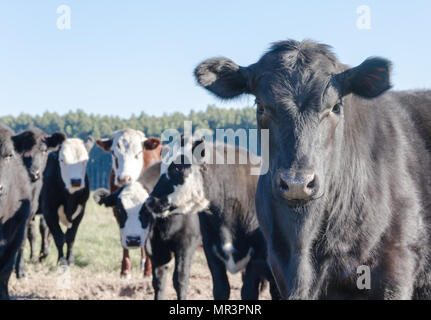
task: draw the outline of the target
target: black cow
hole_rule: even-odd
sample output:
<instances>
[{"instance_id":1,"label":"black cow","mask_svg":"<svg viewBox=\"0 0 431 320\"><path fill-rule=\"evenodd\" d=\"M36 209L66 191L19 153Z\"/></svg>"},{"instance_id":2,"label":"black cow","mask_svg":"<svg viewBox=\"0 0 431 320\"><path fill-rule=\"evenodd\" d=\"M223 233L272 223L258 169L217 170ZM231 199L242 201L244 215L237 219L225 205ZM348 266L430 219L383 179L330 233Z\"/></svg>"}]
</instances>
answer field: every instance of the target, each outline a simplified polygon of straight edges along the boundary
<instances>
[{"instance_id":1,"label":"black cow","mask_svg":"<svg viewBox=\"0 0 431 320\"><path fill-rule=\"evenodd\" d=\"M32 195L31 206L31 214L28 222L27 233L30 244L30 259L34 259L34 249L35 235L33 219L39 208L39 200L42 187L42 174L45 168L48 157L48 153L61 144L65 139L65 135L62 133L55 133L50 136L46 134L41 130L35 127L32 127L27 130L13 137L15 148L18 154L20 154L29 175L31 182ZM25 262L22 254L23 252L25 242L24 241L18 254L15 268L16 272L17 278L21 278L25 276Z\"/></svg>"},{"instance_id":2,"label":"black cow","mask_svg":"<svg viewBox=\"0 0 431 320\"><path fill-rule=\"evenodd\" d=\"M431 245L430 241L431 219L431 91L393 92L382 94L390 88L391 62L381 58L370 58L357 67L351 68L339 62L327 46L311 41L283 41L276 44L256 63L248 67L240 67L230 60L223 58L207 60L197 67L195 73L199 84L222 98L232 98L244 93L256 95L258 129L269 129L269 172L260 178L256 198L259 221L268 244L269 260L275 277L284 297L294 299L365 298L392 299L431 298Z\"/></svg>"},{"instance_id":3,"label":"black cow","mask_svg":"<svg viewBox=\"0 0 431 320\"><path fill-rule=\"evenodd\" d=\"M26 223L30 214L31 194L30 180L21 158L17 153L14 146L14 134L12 130L4 125L0 125L0 230L0 299L9 299L8 284L10 275L13 269L14 262L19 249L23 241Z\"/></svg>"},{"instance_id":4,"label":"black cow","mask_svg":"<svg viewBox=\"0 0 431 320\"><path fill-rule=\"evenodd\" d=\"M152 190L160 175L160 169L161 163L157 163L146 170L137 182L127 185L112 193L107 190L99 189L94 194L95 201L109 207L114 207L116 217L120 228L123 247L128 248L132 246L137 247L146 245L146 249L152 262L153 276L153 284L156 300L164 299L168 266L173 254L175 258L175 267L173 281L178 300L186 299L192 260L196 248L200 241L200 235L199 220L197 215L188 215L178 214L165 217L154 217L143 205L148 196L147 190Z\"/></svg>"},{"instance_id":5,"label":"black cow","mask_svg":"<svg viewBox=\"0 0 431 320\"><path fill-rule=\"evenodd\" d=\"M90 189L88 176L86 173L86 169L90 151L94 144L94 138L88 137L85 143L80 139L66 139L62 144L59 150L49 154L47 163L43 179L43 184L41 196L42 211L49 229L53 236L58 252L58 260L61 265L68 265L73 264L74 260L73 255L73 245L78 227L84 215L86 203L89 197ZM65 241L67 245L67 254L64 259L63 248ZM67 227L66 234L61 230L60 223Z\"/></svg>"},{"instance_id":6,"label":"black cow","mask_svg":"<svg viewBox=\"0 0 431 320\"><path fill-rule=\"evenodd\" d=\"M204 250L213 280L213 294L215 299L228 299L230 294L230 288L226 270L233 273L245 270L243 274L243 284L241 295L243 299L258 299L260 285L267 279L271 280L271 275L266 264L266 249L263 236L259 228L255 210L254 200L258 176L250 175L252 164L214 164L205 160L208 154L212 160L215 154L222 159L233 156L237 159L255 157L243 149L223 144L208 145L201 140L196 141L192 144L188 139L181 138L181 142L173 145L169 154L164 158L160 178L146 202L147 208L156 216L161 217L184 213L189 216L198 215L199 219ZM277 290L272 285L272 293L275 298ZM199 156L191 159L191 154Z\"/></svg>"}]
</instances>

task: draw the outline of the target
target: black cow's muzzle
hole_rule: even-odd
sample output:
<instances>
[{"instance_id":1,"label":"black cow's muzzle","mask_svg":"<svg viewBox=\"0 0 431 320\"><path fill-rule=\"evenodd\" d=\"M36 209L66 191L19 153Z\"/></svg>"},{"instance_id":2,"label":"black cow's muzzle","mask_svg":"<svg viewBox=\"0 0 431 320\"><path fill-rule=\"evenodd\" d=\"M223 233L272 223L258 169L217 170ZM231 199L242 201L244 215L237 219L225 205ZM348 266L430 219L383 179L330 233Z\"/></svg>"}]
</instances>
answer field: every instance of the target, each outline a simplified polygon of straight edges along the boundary
<instances>
[{"instance_id":1,"label":"black cow's muzzle","mask_svg":"<svg viewBox=\"0 0 431 320\"><path fill-rule=\"evenodd\" d=\"M71 186L73 187L77 187L77 188L81 187L82 183L82 179L71 179Z\"/></svg>"},{"instance_id":2,"label":"black cow's muzzle","mask_svg":"<svg viewBox=\"0 0 431 320\"><path fill-rule=\"evenodd\" d=\"M319 181L317 175L311 170L294 171L290 170L279 170L275 176L274 185L275 190L279 197L285 200L289 206L295 207L306 205L308 201L312 200L319 190Z\"/></svg>"},{"instance_id":3,"label":"black cow's muzzle","mask_svg":"<svg viewBox=\"0 0 431 320\"><path fill-rule=\"evenodd\" d=\"M38 170L32 170L30 173L30 177L33 183L34 182L35 182L39 180L40 178L40 171Z\"/></svg>"},{"instance_id":4,"label":"black cow's muzzle","mask_svg":"<svg viewBox=\"0 0 431 320\"><path fill-rule=\"evenodd\" d=\"M126 243L127 247L140 247L142 242L141 241L141 237L139 236L126 236Z\"/></svg>"}]
</instances>

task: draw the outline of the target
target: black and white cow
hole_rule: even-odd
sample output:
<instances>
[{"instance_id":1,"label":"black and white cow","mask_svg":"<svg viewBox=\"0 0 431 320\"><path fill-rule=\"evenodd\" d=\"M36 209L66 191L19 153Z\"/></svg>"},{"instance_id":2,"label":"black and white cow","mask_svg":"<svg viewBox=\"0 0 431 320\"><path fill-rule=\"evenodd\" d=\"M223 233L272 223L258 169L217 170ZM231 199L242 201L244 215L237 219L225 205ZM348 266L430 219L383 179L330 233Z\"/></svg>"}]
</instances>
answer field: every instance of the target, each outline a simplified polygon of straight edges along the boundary
<instances>
[{"instance_id":1,"label":"black and white cow","mask_svg":"<svg viewBox=\"0 0 431 320\"><path fill-rule=\"evenodd\" d=\"M58 251L58 260L61 265L68 265L73 264L74 260L72 251L75 238L78 227L84 215L86 203L89 197L90 189L88 176L86 170L90 151L94 144L94 140L90 135L85 143L80 139L73 138L65 140L58 151L49 154L47 165L44 173L42 193L41 192L42 211ZM67 245L67 254L64 259L63 248L65 241ZM60 223L67 227L66 234L61 230Z\"/></svg>"},{"instance_id":2,"label":"black and white cow","mask_svg":"<svg viewBox=\"0 0 431 320\"><path fill-rule=\"evenodd\" d=\"M31 181L32 196L31 203L31 212L27 229L27 234L30 244L30 259L34 260L34 255L35 229L33 220L35 215L39 208L39 200L42 187L42 174L45 169L48 157L48 153L52 151L60 145L65 139L65 134L58 132L52 135L48 135L38 128L34 127L30 127L30 128L13 137L15 148L18 154L20 154L28 173ZM25 262L22 254L23 252L25 241L23 243L17 257L15 269L17 278L21 278L25 276Z\"/></svg>"},{"instance_id":3,"label":"black and white cow","mask_svg":"<svg viewBox=\"0 0 431 320\"><path fill-rule=\"evenodd\" d=\"M15 258L24 238L26 223L30 214L31 198L31 191L30 180L22 161L21 156L17 154L14 145L13 138L14 134L12 130L4 125L0 125L0 230L0 299L9 299L8 284L10 275L13 269Z\"/></svg>"},{"instance_id":4,"label":"black and white cow","mask_svg":"<svg viewBox=\"0 0 431 320\"><path fill-rule=\"evenodd\" d=\"M109 187L111 192L114 192L123 186L130 183L136 182L139 178L144 170L161 160L160 156L162 145L160 139L153 137L147 138L142 131L128 128L116 131L108 138L96 140L96 144L104 151L112 154L112 167L109 179ZM120 276L127 279L131 277L132 267L132 263L129 254L129 250L123 247L123 254ZM151 276L151 263L150 259L146 259L145 247L141 247L141 269L144 273L144 276Z\"/></svg>"},{"instance_id":5,"label":"black and white cow","mask_svg":"<svg viewBox=\"0 0 431 320\"><path fill-rule=\"evenodd\" d=\"M248 159L254 156L244 149L222 144L210 144L201 140L191 144L181 138L181 149L178 142L172 147L167 157L164 155L160 178L146 202L146 207L157 217L170 217L175 214L182 214L186 216L199 216L202 239L204 249L213 280L213 293L215 299L228 299L230 294L230 287L226 271L233 273L243 271L243 285L241 293L243 299L258 299L260 284L266 279L270 280L273 297L277 297L277 292L268 267L266 263L266 248L263 236L259 228L254 205L255 194L258 177L250 174L252 167L251 163L257 163L256 159L246 164L215 164L206 160L216 157L224 159L228 153L234 154L236 159L244 156ZM194 154L193 162L187 154Z\"/></svg>"},{"instance_id":6,"label":"black and white cow","mask_svg":"<svg viewBox=\"0 0 431 320\"><path fill-rule=\"evenodd\" d=\"M153 284L156 300L164 299L168 266L173 254L175 258L175 266L173 282L179 300L186 299L190 273L190 269L194 253L200 241L200 235L199 220L197 215L171 215L167 217L153 217L151 212L143 205L149 195L146 190L152 190L160 175L160 162L146 169L138 181L127 185L112 193L101 188L94 193L95 201L109 207L113 207L120 229L122 242L122 246L127 249L138 246L145 246L152 263L153 275Z\"/></svg>"}]
</instances>

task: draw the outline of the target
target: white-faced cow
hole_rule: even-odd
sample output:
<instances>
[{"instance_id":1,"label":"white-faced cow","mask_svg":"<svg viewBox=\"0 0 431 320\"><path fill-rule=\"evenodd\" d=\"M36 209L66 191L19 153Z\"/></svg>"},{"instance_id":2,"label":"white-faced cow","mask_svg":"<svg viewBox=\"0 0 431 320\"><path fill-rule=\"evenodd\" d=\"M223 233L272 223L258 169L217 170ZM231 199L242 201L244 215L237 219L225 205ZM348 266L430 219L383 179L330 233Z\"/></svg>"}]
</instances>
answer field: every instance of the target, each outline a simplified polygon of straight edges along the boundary
<instances>
[{"instance_id":1,"label":"white-faced cow","mask_svg":"<svg viewBox=\"0 0 431 320\"><path fill-rule=\"evenodd\" d=\"M90 189L88 176L86 172L89 158L89 154L94 144L93 137L88 137L85 143L80 139L73 138L65 140L58 151L49 154L46 168L44 173L41 197L42 211L49 229L53 236L58 252L58 260L61 265L69 265L74 262L73 253L73 246L77 230L85 211L86 203L89 197ZM67 254L65 259L63 252L63 248L65 241L67 245ZM67 229L65 235L60 226L61 222Z\"/></svg>"},{"instance_id":2,"label":"white-faced cow","mask_svg":"<svg viewBox=\"0 0 431 320\"><path fill-rule=\"evenodd\" d=\"M106 206L114 208L120 228L123 247L128 248L129 244L128 238L133 240L136 246L145 244L147 251L152 263L153 275L153 286L156 300L160 300L165 298L166 281L169 263L174 255L175 265L173 283L179 300L186 299L190 273L190 269L195 250L200 242L200 236L199 219L197 215L172 214L167 217L153 217L151 212L143 205L148 196L147 190L151 191L158 180L160 175L161 161L144 171L139 180L112 193L102 189L95 192L95 201Z\"/></svg>"},{"instance_id":3,"label":"white-faced cow","mask_svg":"<svg viewBox=\"0 0 431 320\"><path fill-rule=\"evenodd\" d=\"M198 214L204 250L213 280L213 293L215 299L228 299L230 294L230 287L226 271L233 273L243 271L243 285L241 293L243 299L257 299L259 294L259 288L265 279L272 280L266 261L266 249L263 236L259 228L255 210L254 201L258 176L251 175L252 164L257 160L249 161L245 164L214 164L203 159L224 159L233 152L235 159L255 157L244 149L222 144L211 144L198 140L192 144L189 139L181 138L164 157L160 177L158 181L146 202L146 207L152 212L155 217L169 217L176 214L195 216ZM272 292L276 297L277 291L272 284Z\"/></svg>"},{"instance_id":4,"label":"white-faced cow","mask_svg":"<svg viewBox=\"0 0 431 320\"><path fill-rule=\"evenodd\" d=\"M32 195L31 204L31 213L28 221L27 234L30 244L30 259L34 259L35 228L33 219L39 208L39 199L42 186L42 175L45 169L48 157L48 153L52 151L60 145L65 139L65 134L57 132L52 135L48 135L36 127L32 127L13 137L15 149L21 157L26 168L31 182ZM15 269L17 278L21 278L25 276L25 262L22 254L25 242L23 243L17 257Z\"/></svg>"},{"instance_id":5,"label":"white-faced cow","mask_svg":"<svg viewBox=\"0 0 431 320\"><path fill-rule=\"evenodd\" d=\"M30 214L31 202L31 190L30 179L24 166L21 157L17 153L14 147L13 138L14 133L11 129L3 125L0 125L0 228L0 299L9 299L8 290L8 283L13 267L16 256L23 241L27 221Z\"/></svg>"},{"instance_id":6,"label":"white-faced cow","mask_svg":"<svg viewBox=\"0 0 431 320\"><path fill-rule=\"evenodd\" d=\"M100 139L96 140L97 145L107 152L110 152L112 156L112 167L109 180L109 187L111 192L114 192L124 185L137 181L143 171L150 166L161 160L160 154L162 145L160 140L153 137L147 138L144 133L138 130L130 129L123 129L113 133L110 138ZM126 278L131 278L131 268L132 266L127 245L123 247L123 256L120 276ZM145 248L141 246L141 269L146 277L151 275L151 263L149 259L146 259Z\"/></svg>"},{"instance_id":7,"label":"white-faced cow","mask_svg":"<svg viewBox=\"0 0 431 320\"><path fill-rule=\"evenodd\" d=\"M260 225L267 241L270 265L282 294L285 298L296 299L362 298L387 299L431 298L431 91L386 92L390 87L391 62L382 58L370 58L357 67L351 68L339 62L328 46L311 41L283 41L275 44L258 62L247 67L241 67L225 57L205 61L196 68L195 74L200 85L222 98L232 98L245 93L252 94L256 97L258 129L269 129L269 172L260 178L256 196L256 204Z\"/></svg>"}]
</instances>

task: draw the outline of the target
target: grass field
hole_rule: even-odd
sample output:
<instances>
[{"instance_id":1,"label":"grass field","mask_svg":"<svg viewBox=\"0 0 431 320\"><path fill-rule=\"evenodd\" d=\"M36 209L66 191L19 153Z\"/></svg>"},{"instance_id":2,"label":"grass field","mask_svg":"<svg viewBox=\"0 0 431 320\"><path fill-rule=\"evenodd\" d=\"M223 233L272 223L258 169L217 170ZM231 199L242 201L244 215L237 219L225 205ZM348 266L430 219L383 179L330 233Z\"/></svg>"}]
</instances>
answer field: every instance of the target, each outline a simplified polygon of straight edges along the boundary
<instances>
[{"instance_id":1,"label":"grass field","mask_svg":"<svg viewBox=\"0 0 431 320\"><path fill-rule=\"evenodd\" d=\"M75 245L75 265L68 269L57 268L57 252L55 246L51 243L49 257L42 263L33 263L29 261L29 252L27 240L25 252L27 277L18 281L13 273L9 283L9 289L12 299L137 299L142 300L153 299L153 290L150 278L144 278L139 269L140 253L138 249L130 252L133 263L133 278L128 280L119 278L122 253L119 230L111 210L96 205L90 196L85 215L78 230ZM192 268L188 295L188 299L212 299L212 281L203 251L200 247L196 252ZM241 277L239 273L235 275L229 275L231 287L231 299L240 299ZM172 280L167 282L167 299L176 299L176 295L172 285ZM270 295L267 288L261 298L268 299ZM40 247L40 240L38 237L36 250L38 254ZM171 275L173 271L173 264L171 264Z\"/></svg>"}]
</instances>

